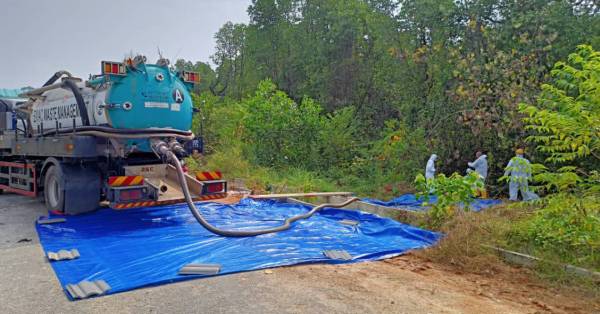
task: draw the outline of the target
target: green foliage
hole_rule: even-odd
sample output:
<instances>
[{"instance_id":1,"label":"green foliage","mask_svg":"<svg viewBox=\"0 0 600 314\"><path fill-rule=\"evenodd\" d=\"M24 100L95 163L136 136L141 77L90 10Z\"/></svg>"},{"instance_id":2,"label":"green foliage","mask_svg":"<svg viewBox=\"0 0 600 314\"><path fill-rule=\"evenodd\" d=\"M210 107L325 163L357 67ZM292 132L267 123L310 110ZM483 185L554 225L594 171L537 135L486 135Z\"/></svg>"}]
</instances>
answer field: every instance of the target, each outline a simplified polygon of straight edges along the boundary
<instances>
[{"instance_id":1,"label":"green foliage","mask_svg":"<svg viewBox=\"0 0 600 314\"><path fill-rule=\"evenodd\" d=\"M531 218L524 220L514 227L509 234L509 239L513 246L537 255L548 255L550 251L554 258L562 262L600 269L600 217L600 200L597 196L589 195L588 196L562 193L546 197L543 201L543 207L535 212Z\"/></svg>"},{"instance_id":2,"label":"green foliage","mask_svg":"<svg viewBox=\"0 0 600 314\"><path fill-rule=\"evenodd\" d=\"M386 126L382 133L382 136L374 143L373 147L369 153L375 157L377 167L386 171L390 181L397 181L406 180L413 177L422 170L424 160L427 156L427 148L425 144L425 135L422 129L409 130L407 126L402 124L396 120L391 120L386 122Z\"/></svg>"},{"instance_id":3,"label":"green foliage","mask_svg":"<svg viewBox=\"0 0 600 314\"><path fill-rule=\"evenodd\" d=\"M550 191L567 192L572 190L578 186L582 183L582 179L578 174L574 172L575 168L571 166L564 167L558 168L555 172L547 171L548 169L542 165L541 170L538 174L533 176L533 180L541 184L538 188L546 191ZM535 166L541 166L540 164Z\"/></svg>"},{"instance_id":4,"label":"green foliage","mask_svg":"<svg viewBox=\"0 0 600 314\"><path fill-rule=\"evenodd\" d=\"M544 84L536 106L523 104L520 111L529 116L523 120L528 124L526 128L535 132L527 139L535 143L541 152L549 154L546 160L549 162L560 163L582 159L593 158L596 162L600 161L600 92L600 52L595 51L589 46L579 46L576 53L570 55L567 62L558 62L551 73L554 80L554 84Z\"/></svg>"},{"instance_id":5,"label":"green foliage","mask_svg":"<svg viewBox=\"0 0 600 314\"><path fill-rule=\"evenodd\" d=\"M332 171L336 168L347 167L356 154L357 125L354 119L356 113L352 107L344 108L329 114L323 114L321 106L309 98L305 98L298 104L282 91L277 90L275 85L271 81L267 80L260 83L254 96L243 101L242 105L246 111L242 121L243 131L244 147L250 160L259 165L277 167L298 167L313 171Z\"/></svg>"},{"instance_id":6,"label":"green foliage","mask_svg":"<svg viewBox=\"0 0 600 314\"><path fill-rule=\"evenodd\" d=\"M318 138L320 142L316 144L320 147L317 168L325 171L336 168L348 168L357 153L358 137L357 139L358 125L355 120L356 113L354 107L346 107L336 111L331 114L327 114L322 123Z\"/></svg>"},{"instance_id":7,"label":"green foliage","mask_svg":"<svg viewBox=\"0 0 600 314\"><path fill-rule=\"evenodd\" d=\"M495 182L506 170L523 172L522 180L532 177L546 193L565 192L540 201L530 217L522 217L534 208L504 208L502 215L515 215L522 222L513 226L510 219L502 220L502 230L512 227L509 245L544 256L556 250L564 261L598 268L598 194L600 190L598 151L599 56L590 46L582 46L564 62L555 63L566 58L577 44L600 45L600 16L596 7L580 1L510 0L462 1L445 0L347 1L253 0L249 8L249 24L226 23L216 35L215 71L204 65L178 61L175 67L202 70L206 79L193 103L201 111L194 119L194 133L203 135L209 154L204 162L190 161L189 166L223 170L229 178L243 178L250 189L265 192L348 190L381 198L405 192L406 182L422 171L432 147L441 157L438 172L462 172L476 150L484 150L490 158L488 182ZM471 219L474 215L452 215L461 203L469 205L473 192L481 185L475 174L463 177L455 173L449 177L441 174L429 183L419 174L415 182L423 198L432 192L438 199L429 212L427 226L437 228ZM513 156L513 148L528 145L540 147L531 158L547 157L547 165L533 164L522 170L517 161L508 169L503 168ZM485 240L504 244L499 231ZM453 226L462 231L468 241L473 227ZM474 227L484 234L492 224L479 223Z\"/></svg>"},{"instance_id":8,"label":"green foliage","mask_svg":"<svg viewBox=\"0 0 600 314\"><path fill-rule=\"evenodd\" d=\"M215 54L211 56L212 61L217 65L216 72L216 77L210 85L210 89L213 94L219 96L223 96L227 95L234 98L240 99L244 91L244 84L241 78L243 74L245 64L243 56L244 56L245 41L247 30L247 26L243 24L235 24L231 22L227 22L214 36L216 43Z\"/></svg>"},{"instance_id":9,"label":"green foliage","mask_svg":"<svg viewBox=\"0 0 600 314\"><path fill-rule=\"evenodd\" d=\"M457 206L462 205L466 208L468 208L477 190L483 187L480 177L477 173L472 172L465 176L455 173L448 177L443 174L436 175L434 179L428 180L421 174L417 175L415 181L416 187L418 192L416 196L425 199L424 206L431 205L431 209L427 211L428 219L427 226L437 229L454 213ZM428 204L432 194L436 197L436 203Z\"/></svg>"},{"instance_id":10,"label":"green foliage","mask_svg":"<svg viewBox=\"0 0 600 314\"><path fill-rule=\"evenodd\" d=\"M253 191L258 194L265 193L305 192L324 191L333 191L337 190L335 184L325 178L321 177L318 173L312 172L299 168L288 168L276 169L258 166L248 161L239 146L223 148L205 157L205 164L201 165L192 158L188 158L188 165L192 171L205 170L213 170L218 169L222 171L231 184L236 180L241 179L245 187Z\"/></svg>"},{"instance_id":11,"label":"green foliage","mask_svg":"<svg viewBox=\"0 0 600 314\"><path fill-rule=\"evenodd\" d=\"M406 186L410 179L423 170L427 155L427 149L423 129L409 129L406 125L394 120L386 122L386 126L377 139L368 145L364 145L354 153L354 157L346 168L342 168L336 173L330 174L342 184L348 186L354 191L362 195L368 195L386 198L399 195L401 193L409 192L413 188Z\"/></svg>"},{"instance_id":12,"label":"green foliage","mask_svg":"<svg viewBox=\"0 0 600 314\"><path fill-rule=\"evenodd\" d=\"M192 129L195 134L202 137L204 141L206 153L211 153L217 151L219 147L227 147L240 145L239 138L242 133L241 121L245 115L244 107L240 104L226 99L222 100L208 92L205 92L200 95L192 94L194 107L199 110L199 113L195 114L193 120Z\"/></svg>"},{"instance_id":13,"label":"green foliage","mask_svg":"<svg viewBox=\"0 0 600 314\"><path fill-rule=\"evenodd\" d=\"M552 66L557 60L564 59L574 46L581 43L600 44L600 17L595 7L567 0L547 1L487 0L483 1L423 0L375 1L354 0L342 1L254 0L248 8L249 20L247 24L226 23L215 35L216 47L212 60L216 66L212 73L203 74L210 83L199 91L209 91L226 102L230 99L240 100L254 94L257 85L267 77L302 109L302 99L313 99L325 113L334 115L337 110L353 110L353 122L344 134L335 134L337 147L344 143L345 147L337 150L342 156L335 155L333 146L310 147L304 156L316 153L325 155L319 163L308 165L306 159L299 163L281 161L271 162L328 171L332 165L352 165L352 160L369 159L366 152L372 141L379 141L388 120L397 120L410 129L423 130L427 145L445 158L438 169L447 173L462 170L478 148L484 150L496 162L490 163L489 178L492 183L502 174L505 163L511 156L513 147L518 146L526 135L517 106L519 102L532 103L541 83L548 78ZM345 123L351 114L347 112L330 123ZM191 67L195 64L177 61L180 67ZM323 127L319 133L329 132Z\"/></svg>"},{"instance_id":14,"label":"green foliage","mask_svg":"<svg viewBox=\"0 0 600 314\"><path fill-rule=\"evenodd\" d=\"M582 45L577 48L576 52L570 55L567 62L558 62L552 71L553 83L542 85L542 90L535 105L520 104L520 111L527 115L524 119L527 129L533 131L527 140L536 144L539 151L547 156L546 161L555 165L564 165L557 169L548 169L544 167L544 171L535 176L536 181L543 183L547 190L567 191L575 187L590 175L591 171L600 167L600 95L600 52L596 52L589 46Z\"/></svg>"},{"instance_id":15,"label":"green foliage","mask_svg":"<svg viewBox=\"0 0 600 314\"><path fill-rule=\"evenodd\" d=\"M319 133L325 117L321 115L321 107L310 99L304 99L301 104L296 103L283 92L278 90L272 82L267 80L260 83L254 97L245 100L243 104L247 111L243 121L244 132L243 137L246 142L245 147L251 160L259 165L279 167L286 166L293 166L304 167L308 169L315 168L315 159L319 159L318 150Z\"/></svg>"},{"instance_id":16,"label":"green foliage","mask_svg":"<svg viewBox=\"0 0 600 314\"><path fill-rule=\"evenodd\" d=\"M548 196L537 203L538 208L534 211L531 217L523 220L508 233L511 245L519 249L560 262L600 269L600 258L597 253L600 246L600 202L599 196L600 183L597 169L600 165L599 151L600 93L600 54L588 46L582 45L577 48L576 52L570 55L567 62L557 62L551 73L553 82L544 85L535 105L520 104L520 112L524 114L525 128L532 133L526 140L535 144L538 151L546 157L548 165L532 164L533 179L543 185L539 187L547 192L560 192Z\"/></svg>"}]
</instances>

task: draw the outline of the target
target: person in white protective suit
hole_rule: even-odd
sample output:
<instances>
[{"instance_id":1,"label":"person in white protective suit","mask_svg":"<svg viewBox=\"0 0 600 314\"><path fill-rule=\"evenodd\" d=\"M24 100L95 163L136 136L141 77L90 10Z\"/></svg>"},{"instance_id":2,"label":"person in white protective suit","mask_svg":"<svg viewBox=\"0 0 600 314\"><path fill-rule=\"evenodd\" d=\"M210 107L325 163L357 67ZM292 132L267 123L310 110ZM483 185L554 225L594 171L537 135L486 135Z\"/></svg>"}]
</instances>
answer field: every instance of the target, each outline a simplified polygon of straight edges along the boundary
<instances>
[{"instance_id":1,"label":"person in white protective suit","mask_svg":"<svg viewBox=\"0 0 600 314\"><path fill-rule=\"evenodd\" d=\"M426 165L425 174L425 178L428 179L434 179L435 175L435 170L436 172L435 166L435 162L437 158L437 156L436 154L432 154L429 159Z\"/></svg>"},{"instance_id":2,"label":"person in white protective suit","mask_svg":"<svg viewBox=\"0 0 600 314\"><path fill-rule=\"evenodd\" d=\"M483 198L487 198L487 192L485 188L485 181L487 177L488 173L488 165L487 156L480 151L476 151L476 160L472 162L468 162L468 166L467 173L475 171L479 176L481 180L483 187L477 190L475 196L480 196Z\"/></svg>"},{"instance_id":3,"label":"person in white protective suit","mask_svg":"<svg viewBox=\"0 0 600 314\"><path fill-rule=\"evenodd\" d=\"M511 159L505 169L505 176L509 176L509 200L514 201L518 201L518 192L520 191L524 201L534 200L540 198L533 192L528 189L528 182L531 178L532 169L531 164L527 159L523 157L524 150L520 148L516 150L516 156Z\"/></svg>"}]
</instances>

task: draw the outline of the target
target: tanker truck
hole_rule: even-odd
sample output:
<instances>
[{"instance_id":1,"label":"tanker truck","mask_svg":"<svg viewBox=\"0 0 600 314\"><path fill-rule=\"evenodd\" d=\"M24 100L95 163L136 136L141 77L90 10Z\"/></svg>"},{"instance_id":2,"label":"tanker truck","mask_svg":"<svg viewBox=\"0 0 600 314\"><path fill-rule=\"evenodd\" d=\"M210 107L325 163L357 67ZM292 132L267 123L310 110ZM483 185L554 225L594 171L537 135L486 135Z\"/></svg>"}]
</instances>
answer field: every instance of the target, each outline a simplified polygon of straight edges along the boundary
<instances>
[{"instance_id":1,"label":"tanker truck","mask_svg":"<svg viewBox=\"0 0 600 314\"><path fill-rule=\"evenodd\" d=\"M77 214L92 211L104 204L116 209L123 209L177 203L187 199L191 201L208 200L226 197L228 183L214 174L199 179L184 172L179 160L198 147L198 140L191 131L194 110L190 90L200 79L198 73L172 70L167 59L160 58L155 64L148 64L142 55L119 62L102 61L100 74L92 75L85 81L65 71L56 72L42 87L29 90L19 95L20 99L0 99L0 190L42 198L50 211L67 214Z\"/></svg>"},{"instance_id":2,"label":"tanker truck","mask_svg":"<svg viewBox=\"0 0 600 314\"><path fill-rule=\"evenodd\" d=\"M58 71L40 88L31 89L21 94L17 100L0 99L0 191L7 191L33 197L42 196L49 211L58 214L78 214L94 211L103 203L117 210L185 202L192 215L201 226L217 235L229 237L248 237L288 230L295 221L310 217L325 207L344 207L359 199L351 198L340 204L322 204L314 207L308 212L287 218L280 225L259 229L223 230L211 224L196 206L195 202L219 199L227 196L227 182L216 172L206 172L191 176L185 172L180 159L199 147L198 141L191 131L193 108L190 90L200 79L198 73L172 70L167 59L160 58L155 64L147 64L145 56L138 56L119 62L101 62L101 74L91 76L87 81L74 77L68 71Z\"/></svg>"}]
</instances>

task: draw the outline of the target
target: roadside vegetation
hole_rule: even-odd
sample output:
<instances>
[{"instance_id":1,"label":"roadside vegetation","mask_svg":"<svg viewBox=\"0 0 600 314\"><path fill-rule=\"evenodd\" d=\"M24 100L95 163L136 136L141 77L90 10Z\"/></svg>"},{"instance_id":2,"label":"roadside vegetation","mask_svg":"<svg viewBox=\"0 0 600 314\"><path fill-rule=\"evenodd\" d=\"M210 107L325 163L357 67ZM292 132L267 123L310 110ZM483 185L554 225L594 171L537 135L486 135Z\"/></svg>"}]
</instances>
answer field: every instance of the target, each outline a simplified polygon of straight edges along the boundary
<instances>
[{"instance_id":1,"label":"roadside vegetation","mask_svg":"<svg viewBox=\"0 0 600 314\"><path fill-rule=\"evenodd\" d=\"M205 139L205 156L187 161L192 169L220 169L228 179L242 179L246 187L258 193L348 190L361 196L387 199L408 192L426 195L433 190L438 198L425 220L412 223L444 232L447 237L434 249L424 252L429 258L475 272L496 267L497 256L481 244L497 246L541 257L559 263L568 263L600 272L600 53L593 49L600 47L600 9L594 1L497 0L433 1L428 0L372 1L253 1L249 7L249 24L226 23L216 35L215 69L204 63L178 60L174 67L201 72L204 80L197 88L194 102L199 111L194 120L194 132ZM502 180L504 168L517 147L524 147L533 165L533 186L542 199L532 203L508 203L475 214L456 205L469 203L474 190L479 188L473 176L465 175L466 166L478 149L487 152L490 168L486 186L492 197L506 197L506 182ZM599 294L599 284L573 278L550 264L539 266L539 274L561 283L580 283ZM429 186L420 175L431 152L440 155L435 186Z\"/></svg>"}]
</instances>

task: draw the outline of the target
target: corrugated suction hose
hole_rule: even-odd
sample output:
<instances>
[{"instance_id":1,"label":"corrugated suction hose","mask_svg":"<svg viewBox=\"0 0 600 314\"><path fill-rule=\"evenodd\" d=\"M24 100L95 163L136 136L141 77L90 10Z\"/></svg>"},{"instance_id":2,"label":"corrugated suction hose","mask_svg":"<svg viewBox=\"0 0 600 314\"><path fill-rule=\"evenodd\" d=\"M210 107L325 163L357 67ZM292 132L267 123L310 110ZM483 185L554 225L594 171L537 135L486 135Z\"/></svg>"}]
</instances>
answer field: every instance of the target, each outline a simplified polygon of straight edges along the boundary
<instances>
[{"instance_id":1,"label":"corrugated suction hose","mask_svg":"<svg viewBox=\"0 0 600 314\"><path fill-rule=\"evenodd\" d=\"M357 198L352 198L342 203L336 204L322 204L314 207L307 213L291 217L285 220L283 224L279 226L257 230L222 230L212 225L207 221L205 219L196 207L191 196L180 161L174 153L170 150L165 150L164 153L168 161L175 166L180 184L187 204L191 212L197 221L206 229L215 234L227 237L245 237L254 236L288 230L295 221L308 218L320 210L326 207L331 207L338 208L343 207L355 201L360 200Z\"/></svg>"}]
</instances>

